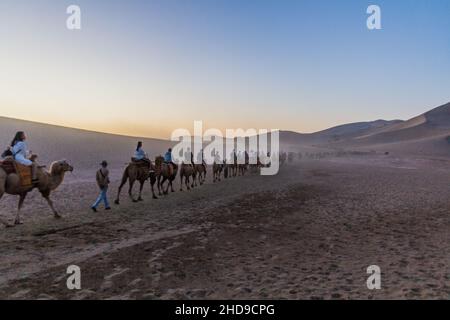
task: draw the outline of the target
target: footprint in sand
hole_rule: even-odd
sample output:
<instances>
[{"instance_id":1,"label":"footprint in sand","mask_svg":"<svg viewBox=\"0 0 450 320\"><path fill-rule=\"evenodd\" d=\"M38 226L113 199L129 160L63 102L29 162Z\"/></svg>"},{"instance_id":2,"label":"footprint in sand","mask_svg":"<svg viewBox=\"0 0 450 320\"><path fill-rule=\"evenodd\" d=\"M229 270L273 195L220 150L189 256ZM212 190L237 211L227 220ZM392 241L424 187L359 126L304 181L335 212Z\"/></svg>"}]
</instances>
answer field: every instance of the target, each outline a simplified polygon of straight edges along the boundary
<instances>
[{"instance_id":1,"label":"footprint in sand","mask_svg":"<svg viewBox=\"0 0 450 320\"><path fill-rule=\"evenodd\" d=\"M100 285L100 290L105 290L111 288L113 285L113 278L118 276L130 270L131 269L127 268L116 267L114 270L114 272L104 277L104 280L101 286Z\"/></svg>"}]
</instances>

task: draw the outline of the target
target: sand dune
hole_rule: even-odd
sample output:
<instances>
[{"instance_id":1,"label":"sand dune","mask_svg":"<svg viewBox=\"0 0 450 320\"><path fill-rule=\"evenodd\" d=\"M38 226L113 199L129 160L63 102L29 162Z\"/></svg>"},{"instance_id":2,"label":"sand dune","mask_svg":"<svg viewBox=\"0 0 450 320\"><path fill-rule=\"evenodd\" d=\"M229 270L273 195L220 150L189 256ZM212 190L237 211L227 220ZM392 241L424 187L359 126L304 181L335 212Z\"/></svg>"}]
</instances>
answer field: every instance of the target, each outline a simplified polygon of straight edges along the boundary
<instances>
[{"instance_id":1,"label":"sand dune","mask_svg":"<svg viewBox=\"0 0 450 320\"><path fill-rule=\"evenodd\" d=\"M426 156L450 156L450 146L448 138L450 135L450 102L406 121L396 120L391 121L379 120L371 122L365 122L348 124L328 129L320 132L309 134L299 134L292 132L281 132L282 142L289 145L292 150L296 148L300 149L310 145L320 149L343 150L347 149L352 150L360 150L384 152L393 152L399 154L404 154Z\"/></svg>"}]
</instances>

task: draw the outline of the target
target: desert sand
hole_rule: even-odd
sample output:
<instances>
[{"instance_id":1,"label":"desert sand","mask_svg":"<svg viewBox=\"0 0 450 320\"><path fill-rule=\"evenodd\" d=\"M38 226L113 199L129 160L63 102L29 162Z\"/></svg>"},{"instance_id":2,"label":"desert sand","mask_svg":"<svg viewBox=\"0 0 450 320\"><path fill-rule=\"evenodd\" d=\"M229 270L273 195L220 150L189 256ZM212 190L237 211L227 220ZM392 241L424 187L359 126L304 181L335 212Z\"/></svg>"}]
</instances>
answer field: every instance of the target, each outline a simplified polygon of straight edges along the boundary
<instances>
[{"instance_id":1,"label":"desert sand","mask_svg":"<svg viewBox=\"0 0 450 320\"><path fill-rule=\"evenodd\" d=\"M64 219L55 220L45 202L35 190L27 199L23 211L24 225L8 229L0 228L0 299L434 299L448 299L450 291L449 253L450 249L450 216L449 212L450 158L448 139L450 122L443 122L443 117L450 118L449 104L409 122L395 121L349 125L310 135L283 132L281 136L284 150L304 152L303 158L283 166L277 176L248 175L213 183L210 168L206 184L189 192L178 192L178 179L175 185L176 192L156 200L151 199L150 186L146 183L143 202L133 204L123 192L121 205L94 214L89 208L98 193L93 176L100 160L109 159L112 182L109 194L112 203L122 171L131 154L137 138L115 136L2 119L1 145L6 145L15 128L22 128L29 134L31 149L40 151L43 163L64 157L75 166L75 170L52 196ZM82 290L71 291L66 288L66 268L73 263L81 268ZM17 197L6 195L0 200L0 216L12 222L17 204ZM368 290L366 268L378 264L382 273L382 290ZM170 143L166 141L146 139L143 146L152 154L160 154Z\"/></svg>"},{"instance_id":2,"label":"desert sand","mask_svg":"<svg viewBox=\"0 0 450 320\"><path fill-rule=\"evenodd\" d=\"M24 209L25 226L1 230L0 298L5 299L205 299L365 299L448 298L450 273L448 267L450 244L448 204L448 184L450 180L450 162L444 161L402 159L381 155L368 157L336 158L301 162L283 167L279 175L272 177L250 175L200 187L191 192L178 192L157 200L152 200L147 185L145 201L137 204L128 201L108 212L91 213L88 207L94 196L95 186L90 182L69 181L53 197L65 216L63 220L54 220L42 201L37 198L31 201L42 203L42 209L32 211L29 204ZM79 265L82 271L82 291L69 291L66 286L66 267L71 264ZM366 268L374 263L382 269L382 290L371 291L366 288ZM11 201L2 201L2 213ZM71 200L64 196L68 192L72 193ZM116 180L110 190L116 189Z\"/></svg>"}]
</instances>

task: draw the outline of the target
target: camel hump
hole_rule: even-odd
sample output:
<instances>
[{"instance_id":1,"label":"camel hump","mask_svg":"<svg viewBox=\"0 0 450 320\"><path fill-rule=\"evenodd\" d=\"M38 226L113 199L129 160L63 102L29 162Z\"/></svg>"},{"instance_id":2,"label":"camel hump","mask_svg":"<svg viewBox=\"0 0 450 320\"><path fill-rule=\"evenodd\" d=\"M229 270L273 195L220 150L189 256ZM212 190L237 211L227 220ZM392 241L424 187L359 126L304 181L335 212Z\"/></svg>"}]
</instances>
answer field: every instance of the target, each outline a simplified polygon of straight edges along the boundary
<instances>
[{"instance_id":1,"label":"camel hump","mask_svg":"<svg viewBox=\"0 0 450 320\"><path fill-rule=\"evenodd\" d=\"M0 166L9 176L9 174L16 173L15 161L14 158L10 157L6 157L3 161L0 161Z\"/></svg>"}]
</instances>

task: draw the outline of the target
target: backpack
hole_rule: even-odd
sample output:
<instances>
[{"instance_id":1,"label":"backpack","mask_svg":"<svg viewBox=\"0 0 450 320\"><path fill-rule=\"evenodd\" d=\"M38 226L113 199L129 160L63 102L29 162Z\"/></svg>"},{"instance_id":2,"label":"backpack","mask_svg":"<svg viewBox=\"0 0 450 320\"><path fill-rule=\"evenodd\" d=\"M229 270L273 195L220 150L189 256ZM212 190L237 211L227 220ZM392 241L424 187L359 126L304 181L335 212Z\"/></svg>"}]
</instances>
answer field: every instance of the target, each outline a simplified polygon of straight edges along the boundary
<instances>
[{"instance_id":1,"label":"backpack","mask_svg":"<svg viewBox=\"0 0 450 320\"><path fill-rule=\"evenodd\" d=\"M5 150L1 155L2 158L5 158L9 156L13 156L13 153L9 148Z\"/></svg>"}]
</instances>

